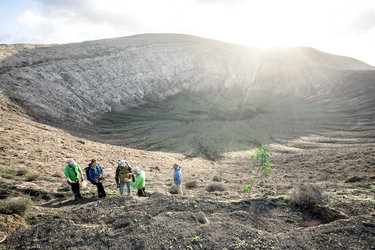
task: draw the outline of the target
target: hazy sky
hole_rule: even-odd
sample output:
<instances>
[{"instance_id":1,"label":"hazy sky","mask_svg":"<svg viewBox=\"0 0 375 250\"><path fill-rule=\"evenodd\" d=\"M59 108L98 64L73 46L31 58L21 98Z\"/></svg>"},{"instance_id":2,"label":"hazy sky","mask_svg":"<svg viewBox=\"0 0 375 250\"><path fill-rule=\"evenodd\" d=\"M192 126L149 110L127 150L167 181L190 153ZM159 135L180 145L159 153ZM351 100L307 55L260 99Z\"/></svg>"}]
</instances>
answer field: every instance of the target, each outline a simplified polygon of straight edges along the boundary
<instances>
[{"instance_id":1,"label":"hazy sky","mask_svg":"<svg viewBox=\"0 0 375 250\"><path fill-rule=\"evenodd\" d=\"M124 36L143 33L179 33L190 34L225 41L267 48L277 46L308 46L330 53L351 56L375 66L375 0L193 0L0 0L0 43L65 43Z\"/></svg>"}]
</instances>

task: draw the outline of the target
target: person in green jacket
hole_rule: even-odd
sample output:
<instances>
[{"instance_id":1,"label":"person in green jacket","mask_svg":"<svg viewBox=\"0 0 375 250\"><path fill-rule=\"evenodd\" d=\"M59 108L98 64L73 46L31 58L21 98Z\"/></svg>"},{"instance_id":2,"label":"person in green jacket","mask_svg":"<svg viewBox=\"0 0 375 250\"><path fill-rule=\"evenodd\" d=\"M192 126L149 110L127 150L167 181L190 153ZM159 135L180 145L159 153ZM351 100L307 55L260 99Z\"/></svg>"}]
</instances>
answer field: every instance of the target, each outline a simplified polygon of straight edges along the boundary
<instances>
[{"instance_id":1,"label":"person in green jacket","mask_svg":"<svg viewBox=\"0 0 375 250\"><path fill-rule=\"evenodd\" d=\"M143 171L138 167L134 167L136 168L132 168L132 172L136 175L136 179L134 183L131 183L129 179L126 179L126 183L127 181L133 188L137 188L138 190L138 195L141 196L146 196L145 189L145 175L144 171ZM129 173L128 176L131 176L131 173Z\"/></svg>"},{"instance_id":2,"label":"person in green jacket","mask_svg":"<svg viewBox=\"0 0 375 250\"><path fill-rule=\"evenodd\" d=\"M67 166L65 167L64 172L67 182L71 185L72 191L75 197L75 200L81 199L82 197L80 193L80 185L79 180L83 181L84 180L84 176L81 168L77 162L73 159L71 158L67 160Z\"/></svg>"},{"instance_id":3,"label":"person in green jacket","mask_svg":"<svg viewBox=\"0 0 375 250\"><path fill-rule=\"evenodd\" d=\"M132 171L130 166L125 160L121 160L116 170L115 180L117 185L117 187L121 190L119 190L121 195L124 195L124 187L126 183L127 189L127 193L129 197L131 190L131 188L130 183L125 181L128 177L129 172L131 175ZM133 175L131 177L133 180L134 181L135 179Z\"/></svg>"}]
</instances>

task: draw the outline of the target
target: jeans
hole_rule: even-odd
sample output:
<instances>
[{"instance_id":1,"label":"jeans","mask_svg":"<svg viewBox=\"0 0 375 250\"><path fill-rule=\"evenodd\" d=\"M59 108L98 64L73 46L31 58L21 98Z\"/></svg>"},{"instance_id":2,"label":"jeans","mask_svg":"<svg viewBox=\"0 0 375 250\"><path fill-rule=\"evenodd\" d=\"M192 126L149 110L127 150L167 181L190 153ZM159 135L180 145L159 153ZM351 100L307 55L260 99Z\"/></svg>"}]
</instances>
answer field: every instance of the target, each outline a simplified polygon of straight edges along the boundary
<instances>
[{"instance_id":1,"label":"jeans","mask_svg":"<svg viewBox=\"0 0 375 250\"><path fill-rule=\"evenodd\" d=\"M124 182L120 181L120 194L123 195L124 195L124 187L126 183L127 189L127 194L130 195L131 189L131 187L129 183Z\"/></svg>"}]
</instances>

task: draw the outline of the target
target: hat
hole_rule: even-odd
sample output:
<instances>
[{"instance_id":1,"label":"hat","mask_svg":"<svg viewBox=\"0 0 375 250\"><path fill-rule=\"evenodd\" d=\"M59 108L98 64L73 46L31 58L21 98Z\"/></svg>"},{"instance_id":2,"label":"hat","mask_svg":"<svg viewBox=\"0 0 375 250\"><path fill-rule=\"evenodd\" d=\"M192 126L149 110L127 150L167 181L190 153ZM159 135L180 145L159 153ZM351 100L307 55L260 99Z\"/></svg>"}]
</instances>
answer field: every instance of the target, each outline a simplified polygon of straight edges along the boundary
<instances>
[{"instance_id":1,"label":"hat","mask_svg":"<svg viewBox=\"0 0 375 250\"><path fill-rule=\"evenodd\" d=\"M93 158L91 161L92 163L96 162L96 158Z\"/></svg>"},{"instance_id":2,"label":"hat","mask_svg":"<svg viewBox=\"0 0 375 250\"><path fill-rule=\"evenodd\" d=\"M120 166L127 166L128 165L126 161L125 160L121 160L119 163Z\"/></svg>"},{"instance_id":3,"label":"hat","mask_svg":"<svg viewBox=\"0 0 375 250\"><path fill-rule=\"evenodd\" d=\"M76 163L74 159L73 158L69 158L69 160L68 158L66 162L69 164L75 164Z\"/></svg>"},{"instance_id":4,"label":"hat","mask_svg":"<svg viewBox=\"0 0 375 250\"><path fill-rule=\"evenodd\" d=\"M133 169L132 167L132 172L136 173L140 173L141 171L142 170L138 167L134 167Z\"/></svg>"}]
</instances>

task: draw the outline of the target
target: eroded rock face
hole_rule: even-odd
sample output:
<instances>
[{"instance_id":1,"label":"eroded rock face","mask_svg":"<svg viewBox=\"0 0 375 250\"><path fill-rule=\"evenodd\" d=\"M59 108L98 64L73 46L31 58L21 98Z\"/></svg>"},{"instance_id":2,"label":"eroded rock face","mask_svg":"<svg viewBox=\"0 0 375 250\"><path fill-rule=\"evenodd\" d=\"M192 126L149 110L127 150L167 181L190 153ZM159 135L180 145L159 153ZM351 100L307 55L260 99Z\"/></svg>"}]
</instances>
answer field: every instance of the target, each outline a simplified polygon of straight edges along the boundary
<instances>
[{"instance_id":1,"label":"eroded rock face","mask_svg":"<svg viewBox=\"0 0 375 250\"><path fill-rule=\"evenodd\" d=\"M256 89L266 89L278 94L290 94L302 96L308 96L320 89L323 93L331 79L337 79L337 71L346 70L373 70L371 66L350 58L329 55L309 48L298 48L266 52L252 48L224 43L185 35L159 34L152 34L63 45L0 45L0 86L6 95L23 106L30 115L53 122L89 123L101 114L110 111L119 111L142 104L148 100L162 99L186 89L194 91L237 88L243 93ZM283 83L287 82L288 89Z\"/></svg>"}]
</instances>

